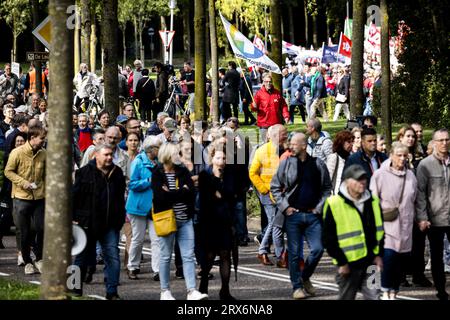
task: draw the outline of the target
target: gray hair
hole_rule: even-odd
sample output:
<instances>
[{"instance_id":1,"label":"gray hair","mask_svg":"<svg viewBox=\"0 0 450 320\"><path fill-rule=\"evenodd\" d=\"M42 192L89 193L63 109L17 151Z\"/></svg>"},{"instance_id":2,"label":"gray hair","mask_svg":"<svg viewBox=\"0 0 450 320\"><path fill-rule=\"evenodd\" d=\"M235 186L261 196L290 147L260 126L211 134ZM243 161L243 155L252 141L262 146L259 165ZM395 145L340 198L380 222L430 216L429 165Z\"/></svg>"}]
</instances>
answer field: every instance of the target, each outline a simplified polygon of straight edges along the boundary
<instances>
[{"instance_id":1,"label":"gray hair","mask_svg":"<svg viewBox=\"0 0 450 320\"><path fill-rule=\"evenodd\" d=\"M436 136L436 134L441 133L445 133L449 134L449 130L446 128L442 128L435 130L433 134L433 140L435 140Z\"/></svg>"},{"instance_id":2,"label":"gray hair","mask_svg":"<svg viewBox=\"0 0 450 320\"><path fill-rule=\"evenodd\" d=\"M395 153L398 150L402 150L407 152L408 154L409 152L409 148L405 145L400 142L400 141L396 141L392 143L390 153L391 155Z\"/></svg>"},{"instance_id":3,"label":"gray hair","mask_svg":"<svg viewBox=\"0 0 450 320\"><path fill-rule=\"evenodd\" d=\"M322 125L319 119L315 118L313 119L311 119L307 122L313 127L316 132L320 133L322 130Z\"/></svg>"},{"instance_id":4,"label":"gray hair","mask_svg":"<svg viewBox=\"0 0 450 320\"><path fill-rule=\"evenodd\" d=\"M106 144L102 144L95 146L94 152L97 152L95 153L102 151L103 149L107 149L114 150L114 146L110 145L112 144L108 144L104 143Z\"/></svg>"},{"instance_id":5,"label":"gray hair","mask_svg":"<svg viewBox=\"0 0 450 320\"><path fill-rule=\"evenodd\" d=\"M262 79L264 79L268 77L272 78L272 76L270 72L264 72L262 76Z\"/></svg>"},{"instance_id":6,"label":"gray hair","mask_svg":"<svg viewBox=\"0 0 450 320\"><path fill-rule=\"evenodd\" d=\"M147 137L146 137L142 144L142 149L146 152L148 152L151 148L156 147L160 147L162 143L161 139L160 139L156 136L149 136Z\"/></svg>"},{"instance_id":7,"label":"gray hair","mask_svg":"<svg viewBox=\"0 0 450 320\"><path fill-rule=\"evenodd\" d=\"M78 118L83 117L88 121L89 121L89 117L88 114L84 113L82 113L78 115Z\"/></svg>"},{"instance_id":8,"label":"gray hair","mask_svg":"<svg viewBox=\"0 0 450 320\"><path fill-rule=\"evenodd\" d=\"M163 118L169 117L169 114L165 112L159 112L157 115L157 120L161 120Z\"/></svg>"}]
</instances>

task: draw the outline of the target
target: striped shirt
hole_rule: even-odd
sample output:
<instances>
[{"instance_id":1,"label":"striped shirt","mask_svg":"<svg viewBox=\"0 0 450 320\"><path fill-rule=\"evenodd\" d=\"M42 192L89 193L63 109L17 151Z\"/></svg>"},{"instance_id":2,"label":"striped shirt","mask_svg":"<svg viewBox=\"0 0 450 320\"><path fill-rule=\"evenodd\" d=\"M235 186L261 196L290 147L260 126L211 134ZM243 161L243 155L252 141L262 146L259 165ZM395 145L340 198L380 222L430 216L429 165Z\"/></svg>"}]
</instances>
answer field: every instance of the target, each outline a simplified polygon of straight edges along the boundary
<instances>
[{"instance_id":1,"label":"striped shirt","mask_svg":"<svg viewBox=\"0 0 450 320\"><path fill-rule=\"evenodd\" d=\"M173 207L175 215L177 221L183 221L188 220L188 216L187 212L188 208L186 204L181 202L177 203L175 203ZM177 186L177 182L175 177L175 173L165 173L168 183L168 187L170 191L175 191L180 186Z\"/></svg>"}]
</instances>

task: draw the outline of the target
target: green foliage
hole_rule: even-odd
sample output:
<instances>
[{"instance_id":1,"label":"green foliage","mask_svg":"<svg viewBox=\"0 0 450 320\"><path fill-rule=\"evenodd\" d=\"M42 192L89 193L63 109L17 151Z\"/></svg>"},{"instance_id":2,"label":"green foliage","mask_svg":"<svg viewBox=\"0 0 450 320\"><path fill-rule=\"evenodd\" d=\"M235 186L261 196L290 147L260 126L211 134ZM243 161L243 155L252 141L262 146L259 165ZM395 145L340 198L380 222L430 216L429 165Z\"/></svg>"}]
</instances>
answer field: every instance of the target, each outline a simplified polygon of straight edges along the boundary
<instances>
[{"instance_id":1,"label":"green foliage","mask_svg":"<svg viewBox=\"0 0 450 320\"><path fill-rule=\"evenodd\" d=\"M420 0L412 2L401 0L397 2L392 2L390 7L391 19L395 21L404 20L411 30L409 34L404 40L404 52L398 57L400 65L398 72L391 85L392 109L393 122L404 123L418 122L435 128L445 126L450 128L450 115L449 108L450 98L448 90L448 84L450 79L449 60L449 48L444 46L436 40L443 36L448 39L448 31L444 28L434 29L433 15L439 21L439 15L443 16L443 12L434 12L437 2Z\"/></svg>"},{"instance_id":2,"label":"green foliage","mask_svg":"<svg viewBox=\"0 0 450 320\"><path fill-rule=\"evenodd\" d=\"M0 300L35 300L39 299L39 286L15 281L7 280L3 278L0 278Z\"/></svg>"},{"instance_id":3,"label":"green foliage","mask_svg":"<svg viewBox=\"0 0 450 320\"><path fill-rule=\"evenodd\" d=\"M31 7L28 0L5 0L0 3L0 19L3 19L12 30L14 37L18 36L26 30L31 19Z\"/></svg>"}]
</instances>

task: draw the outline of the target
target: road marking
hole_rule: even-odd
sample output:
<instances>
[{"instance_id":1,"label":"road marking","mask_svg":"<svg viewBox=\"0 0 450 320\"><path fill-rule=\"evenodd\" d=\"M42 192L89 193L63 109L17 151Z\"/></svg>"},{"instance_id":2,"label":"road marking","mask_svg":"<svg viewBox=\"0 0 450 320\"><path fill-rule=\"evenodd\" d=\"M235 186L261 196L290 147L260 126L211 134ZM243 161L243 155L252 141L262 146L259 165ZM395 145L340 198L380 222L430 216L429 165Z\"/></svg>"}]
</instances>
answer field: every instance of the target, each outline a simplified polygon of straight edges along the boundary
<instances>
[{"instance_id":1,"label":"road marking","mask_svg":"<svg viewBox=\"0 0 450 320\"><path fill-rule=\"evenodd\" d=\"M278 273L261 270L242 266L239 266L237 272L240 273L254 276L259 277L286 282L290 283L290 276ZM316 280L311 279L311 281L315 286L319 288L336 292L339 291L337 284L333 283ZM423 300L421 299L404 296L396 296L400 300ZM151 255L151 249L143 247L143 254ZM126 248L122 245L119 245L119 248L124 250ZM220 268L217 266L213 266L213 268ZM174 256L174 253L171 255Z\"/></svg>"},{"instance_id":2,"label":"road marking","mask_svg":"<svg viewBox=\"0 0 450 320\"><path fill-rule=\"evenodd\" d=\"M95 299L102 300L107 300L106 298L98 295L93 294L91 295L86 296L88 297L95 298Z\"/></svg>"}]
</instances>

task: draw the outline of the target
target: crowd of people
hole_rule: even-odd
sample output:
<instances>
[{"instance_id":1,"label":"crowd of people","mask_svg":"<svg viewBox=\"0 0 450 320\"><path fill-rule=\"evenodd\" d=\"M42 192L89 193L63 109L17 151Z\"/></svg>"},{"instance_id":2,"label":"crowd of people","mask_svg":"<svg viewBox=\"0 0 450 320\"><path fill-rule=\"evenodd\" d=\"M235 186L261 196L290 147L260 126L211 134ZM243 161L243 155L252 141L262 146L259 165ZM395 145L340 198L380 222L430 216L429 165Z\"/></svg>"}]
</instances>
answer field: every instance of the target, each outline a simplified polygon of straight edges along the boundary
<instances>
[{"instance_id":1,"label":"crowd of people","mask_svg":"<svg viewBox=\"0 0 450 320\"><path fill-rule=\"evenodd\" d=\"M98 264L104 263L106 299L119 299L118 288L121 265L119 243L123 234L126 244L123 265L130 280L139 280L143 244L148 230L152 248L151 252L153 279L160 282L161 300L175 300L170 289L171 256L175 253L175 276L185 280L188 301L207 299L211 268L216 257L220 258L221 300L235 300L229 284L233 265L236 271L240 246L247 246L250 241L247 228L247 193L253 189L259 200L261 211L261 233L254 238L259 246L255 259L264 265L274 265L268 255L273 245L277 268L289 268L294 300L317 295L311 280L325 250L336 265L340 299L354 299L359 288L367 299L379 299L378 290L366 284L369 266L375 265L381 273L381 299L395 299L401 286L409 285L407 275L411 274L414 285L425 287L434 285L425 277L425 250L428 237L431 260L431 271L438 298L446 301L445 269L450 263L446 238L450 238L450 139L448 129L436 129L429 144L424 146L422 125L415 123L401 128L388 154L383 137L377 134L373 117L368 117L357 127L339 132L333 137L323 130L316 110L328 121L323 102L327 89L323 66L307 65L292 79L289 107L282 92L273 88L271 73L260 74L261 87L251 100L251 76L238 71L233 60L228 65L228 71L222 70L221 123L192 122L188 114L171 116L160 109L167 98L167 71L164 65L156 63L153 70L159 74L156 86L140 61L135 61L136 69L126 68L124 98L132 95L139 102L137 111L133 103L122 101L120 115L114 120L106 109L99 112L97 122L88 113L73 112L73 222L84 229L88 240L84 251L74 258L74 264L80 267L83 286L72 293L79 295L90 282ZM0 94L9 98L3 105L0 140L4 155L0 239L15 222L19 266L24 266L25 275L42 271L45 187L46 100L30 88L24 96L30 100L28 107L15 107L13 98L23 100L6 65L4 74L10 74L5 87L0 76ZM348 68L340 68L334 91L343 96L336 106L335 120L342 107L348 119ZM177 230L161 237L156 233L154 217L165 211L173 211ZM187 110L193 110L194 71L187 61L181 79L186 95ZM289 133L285 124L293 123L294 108L304 106L305 133L298 130ZM255 138L239 128L239 105L242 101L247 125L255 123L259 129ZM75 79L78 84L90 77L87 67L83 63ZM305 241L310 250L306 258L303 253ZM80 104L85 97L80 94L74 104Z\"/></svg>"}]
</instances>

